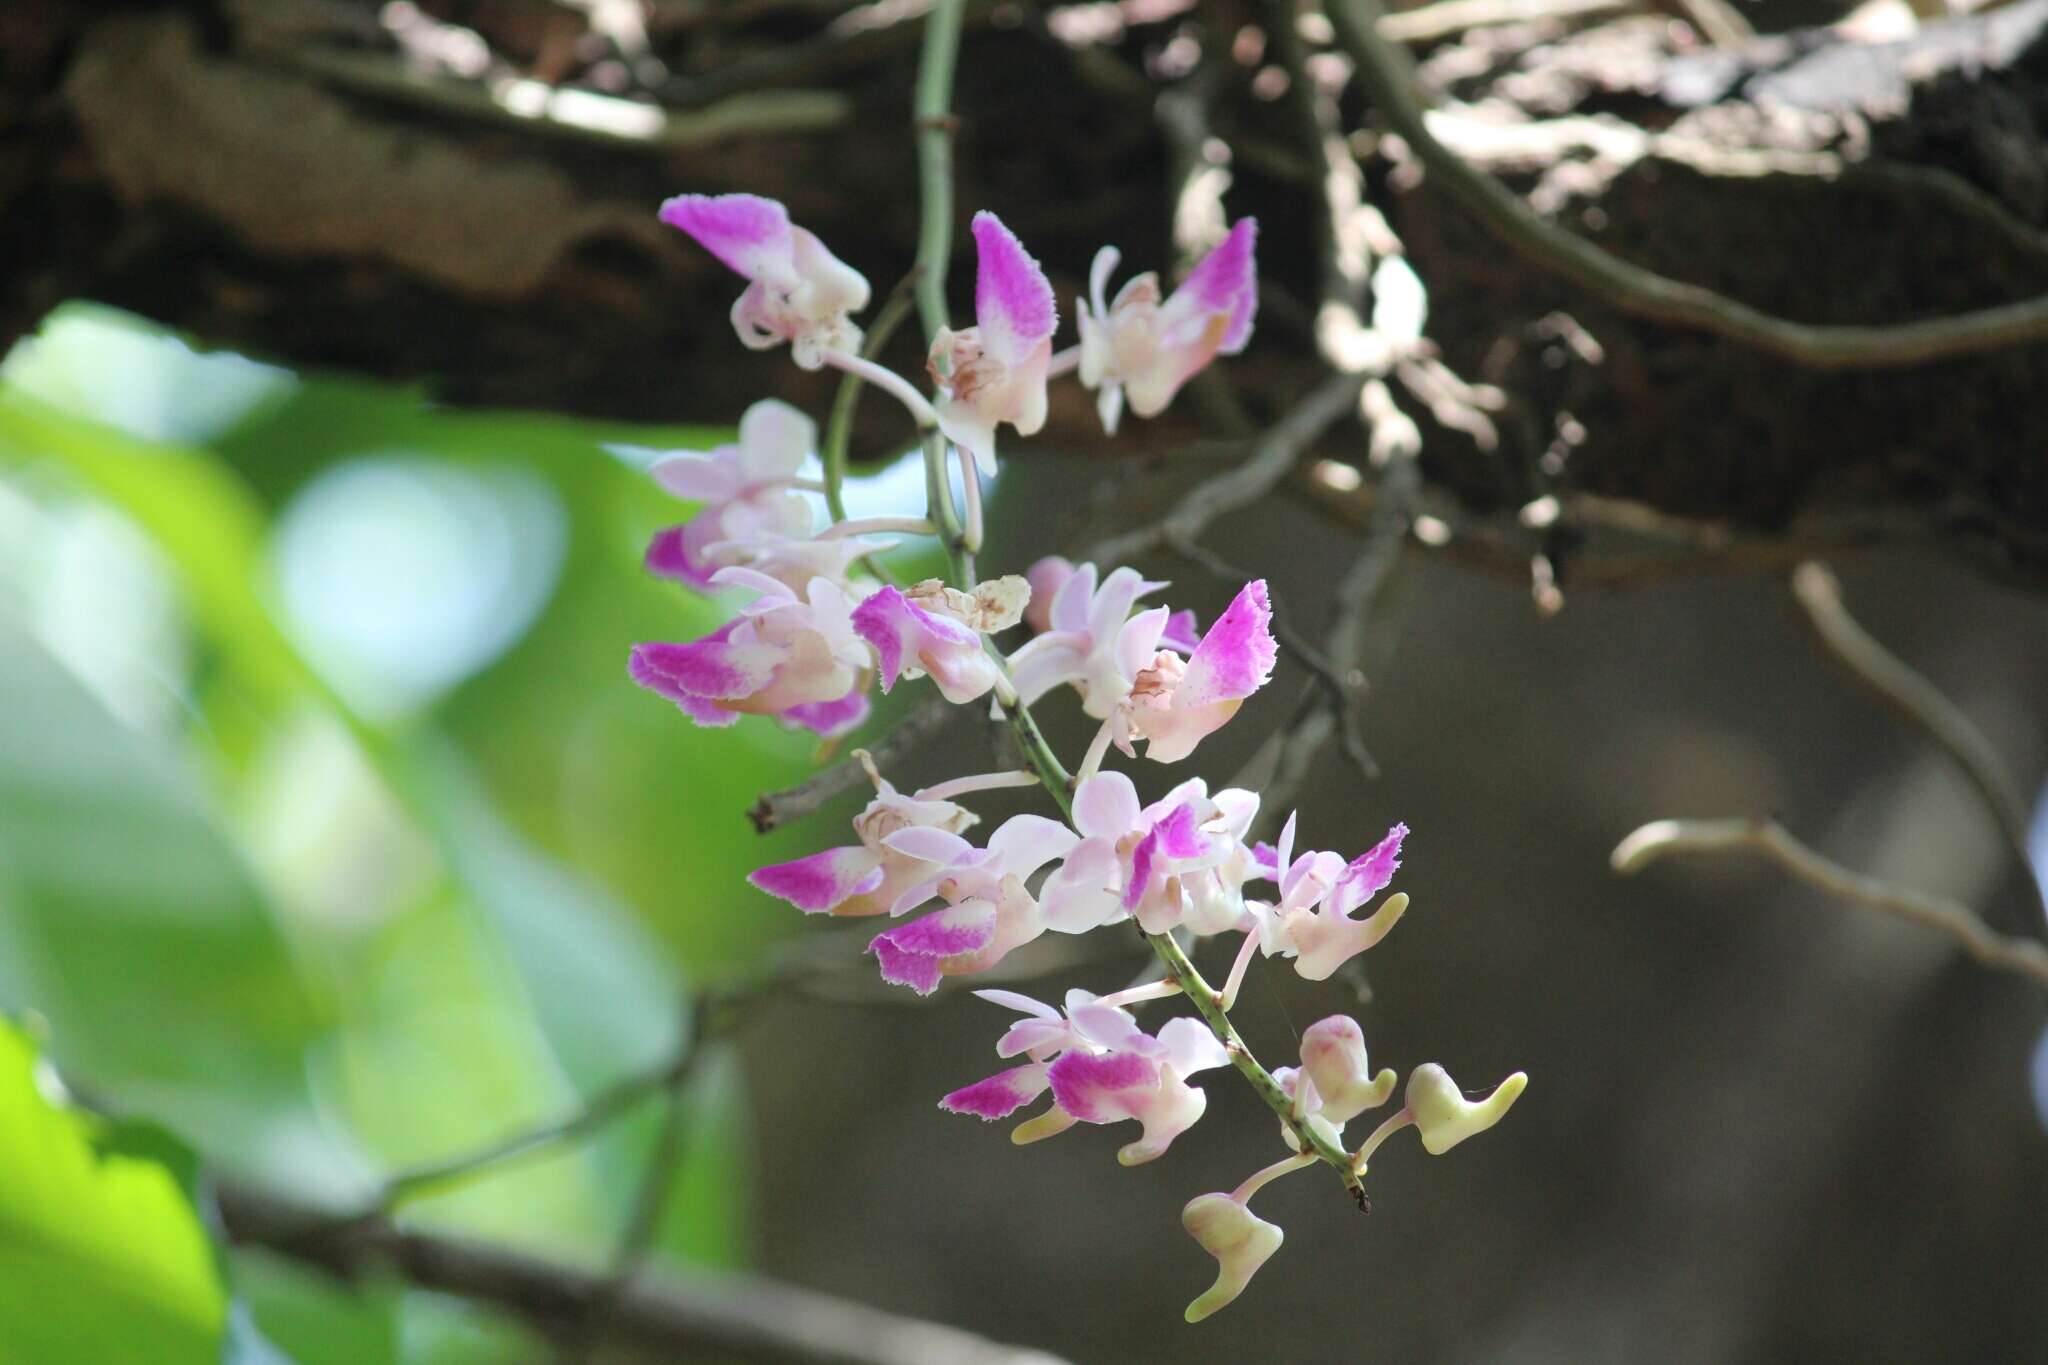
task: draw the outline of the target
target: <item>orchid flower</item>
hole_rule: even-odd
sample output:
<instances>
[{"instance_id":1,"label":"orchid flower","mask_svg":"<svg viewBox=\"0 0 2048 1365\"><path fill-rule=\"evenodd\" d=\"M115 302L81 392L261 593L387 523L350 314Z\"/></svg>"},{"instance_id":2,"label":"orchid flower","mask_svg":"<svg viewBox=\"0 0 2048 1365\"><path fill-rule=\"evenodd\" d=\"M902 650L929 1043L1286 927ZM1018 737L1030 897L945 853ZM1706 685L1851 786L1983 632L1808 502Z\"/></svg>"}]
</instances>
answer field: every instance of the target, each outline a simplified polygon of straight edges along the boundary
<instances>
[{"instance_id":1,"label":"orchid flower","mask_svg":"<svg viewBox=\"0 0 2048 1365\"><path fill-rule=\"evenodd\" d=\"M715 570L747 562L747 543L758 536L808 537L812 527L811 504L791 490L800 467L816 443L816 427L808 417L778 400L764 400L751 405L741 417L737 442L705 453L683 452L669 455L652 465L650 475L669 493L704 504L691 520L657 533L647 551L645 565L650 572L707 591Z\"/></svg>"},{"instance_id":2,"label":"orchid flower","mask_svg":"<svg viewBox=\"0 0 2048 1365\"><path fill-rule=\"evenodd\" d=\"M788 341L795 364L804 369L820 369L826 352L857 353L862 333L848 315L867 306L871 290L865 278L833 255L814 234L791 223L786 208L777 201L748 194L709 196L686 194L668 199L661 207L660 220L683 231L750 283L732 308L731 319L742 344L760 351Z\"/></svg>"},{"instance_id":3,"label":"orchid flower","mask_svg":"<svg viewBox=\"0 0 2048 1365\"><path fill-rule=\"evenodd\" d=\"M1042 427L1046 417L1048 369L1057 317L1056 298L1041 267L993 213L977 212L971 224L977 250L976 324L960 331L942 327L934 337L927 368L940 396L935 408L940 429L955 444L972 453L984 475L995 475L995 434L998 424L1008 422L1022 435L1032 435Z\"/></svg>"},{"instance_id":4,"label":"orchid flower","mask_svg":"<svg viewBox=\"0 0 2048 1365\"><path fill-rule=\"evenodd\" d=\"M886 842L890 835L909 828L935 829L958 835L979 821L975 815L950 800L929 798L923 791L906 797L880 776L866 752L857 750L854 756L862 762L878 794L852 822L859 843L760 868L747 877L752 884L808 913L826 912L840 917L886 913L902 894L930 875L932 863L891 847Z\"/></svg>"},{"instance_id":5,"label":"orchid flower","mask_svg":"<svg viewBox=\"0 0 2048 1365\"><path fill-rule=\"evenodd\" d=\"M1098 586L1096 565L1085 563L1060 577L1047 605L1042 632L1010 655L1012 675L1021 698L1029 705L1062 684L1072 685L1082 698L1084 711L1098 719L1109 719L1128 692L1140 668L1159 648L1194 650L1197 646L1193 613L1154 608L1132 615L1137 600L1168 585L1145 580L1131 567L1114 568ZM1042 561L1028 572L1049 580L1059 572Z\"/></svg>"},{"instance_id":6,"label":"orchid flower","mask_svg":"<svg viewBox=\"0 0 2048 1365\"><path fill-rule=\"evenodd\" d=\"M1025 1143L1063 1130L1077 1122L1104 1124L1136 1119L1142 1126L1141 1136L1118 1152L1120 1163L1132 1166L1158 1157L1206 1111L1206 1095L1185 1082L1195 1072L1228 1064L1227 1053L1202 1021L1185 1015L1166 1022L1155 1036L1146 1034L1129 1013L1083 991L1068 992L1065 1015L1028 997L1009 992L983 991L976 994L1027 1015L998 1044L999 1056L1029 1055L1030 1062L945 1095L939 1107L992 1120L1008 1116L1050 1088L1054 1107L1018 1128L1013 1139Z\"/></svg>"},{"instance_id":7,"label":"orchid flower","mask_svg":"<svg viewBox=\"0 0 2048 1365\"><path fill-rule=\"evenodd\" d=\"M730 567L714 572L711 586L749 589L758 595L741 609L741 615L705 638L689 643L641 643L632 648L628 671L634 682L669 699L701 726L720 727L734 724L741 713L772 715L830 737L847 732L865 716L870 660L867 648L851 628L852 602L841 587L823 578L813 580L802 598L784 584L748 568Z\"/></svg>"},{"instance_id":8,"label":"orchid flower","mask_svg":"<svg viewBox=\"0 0 2048 1365\"><path fill-rule=\"evenodd\" d=\"M1115 435L1125 403L1139 416L1149 418L1164 410L1182 385L1220 354L1233 355L1242 351L1250 338L1257 302L1256 266L1253 252L1257 229L1254 219L1239 219L1224 240L1199 262L1172 295L1163 300L1158 275L1148 272L1128 280L1111 303L1105 303L1106 282L1121 258L1116 248L1107 245L1098 252L1090 271L1090 297L1077 303L1080 338L1079 376L1084 386L1098 391L1098 412L1107 435Z\"/></svg>"},{"instance_id":9,"label":"orchid flower","mask_svg":"<svg viewBox=\"0 0 2048 1365\"><path fill-rule=\"evenodd\" d=\"M1184 1228L1218 1263L1218 1275L1212 1287L1190 1303L1183 1314L1189 1323L1202 1321L1238 1298L1258 1269L1278 1251L1284 1240L1283 1229L1252 1214L1246 1201L1232 1194L1218 1192L1197 1196L1184 1207L1182 1218Z\"/></svg>"},{"instance_id":10,"label":"orchid flower","mask_svg":"<svg viewBox=\"0 0 2048 1365\"><path fill-rule=\"evenodd\" d=\"M887 585L867 598L852 614L853 629L875 649L883 692L887 693L899 678L928 674L949 702L964 703L982 697L1001 682L1001 670L983 644L982 634L1007 628L1019 619L1029 592L1025 580L1014 575L980 585L973 595L949 588L937 580L927 580L906 592Z\"/></svg>"},{"instance_id":11,"label":"orchid flower","mask_svg":"<svg viewBox=\"0 0 2048 1365\"><path fill-rule=\"evenodd\" d=\"M1527 1074L1519 1071L1510 1075L1482 1100L1470 1100L1441 1066L1431 1063L1417 1067L1411 1074L1403 1095L1406 1110L1411 1116L1427 1153L1441 1156L1466 1139L1497 1124L1527 1086Z\"/></svg>"},{"instance_id":12,"label":"orchid flower","mask_svg":"<svg viewBox=\"0 0 2048 1365\"><path fill-rule=\"evenodd\" d=\"M1398 867L1401 845L1409 830L1397 823L1375 847L1346 865L1340 855L1322 851L1305 853L1289 862L1295 830L1292 816L1282 834L1279 856L1281 897L1277 904L1255 906L1263 952L1295 958L1297 974L1308 980L1326 980L1348 960L1378 943L1404 914L1410 899L1403 893L1388 898L1374 914L1362 920L1352 918L1350 913L1387 887Z\"/></svg>"},{"instance_id":13,"label":"orchid flower","mask_svg":"<svg viewBox=\"0 0 2048 1365\"><path fill-rule=\"evenodd\" d=\"M1265 581L1257 579L1245 586L1184 662L1177 653L1163 648L1135 673L1130 690L1118 706L1118 746L1130 755L1132 738L1147 740L1146 758L1169 763L1187 757L1202 739L1229 721L1247 697L1269 680L1278 650L1270 630L1271 612Z\"/></svg>"},{"instance_id":14,"label":"orchid flower","mask_svg":"<svg viewBox=\"0 0 2048 1365\"><path fill-rule=\"evenodd\" d=\"M902 914L938 897L948 906L881 933L869 942L885 980L929 995L943 976L976 973L992 967L1011 951L1039 937L1046 929L1043 911L1023 882L1046 864L1066 854L1078 840L1074 832L1061 823L1036 815L1017 815L992 831L986 847L977 849L958 834L935 828L904 828L882 839L885 847L933 864L925 879L905 891L891 906L891 914Z\"/></svg>"},{"instance_id":15,"label":"orchid flower","mask_svg":"<svg viewBox=\"0 0 2048 1365\"><path fill-rule=\"evenodd\" d=\"M1257 795L1236 788L1218 792L1212 800L1200 778L1183 783L1158 802L1142 808L1129 777L1108 771L1082 780L1074 797L1074 825L1082 837L1039 892L1049 928L1076 934L1132 915L1145 933L1163 933L1184 925L1198 933L1215 933L1238 927L1246 912L1240 891L1251 861L1240 840L1257 810Z\"/></svg>"}]
</instances>

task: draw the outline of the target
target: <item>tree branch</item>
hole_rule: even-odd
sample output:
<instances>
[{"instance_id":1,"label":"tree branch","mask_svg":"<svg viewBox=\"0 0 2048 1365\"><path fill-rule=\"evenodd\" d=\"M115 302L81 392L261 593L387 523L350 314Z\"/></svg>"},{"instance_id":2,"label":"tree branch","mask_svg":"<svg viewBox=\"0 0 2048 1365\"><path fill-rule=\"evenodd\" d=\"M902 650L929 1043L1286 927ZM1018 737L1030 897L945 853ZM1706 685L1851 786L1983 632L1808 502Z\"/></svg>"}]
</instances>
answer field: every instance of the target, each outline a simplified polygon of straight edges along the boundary
<instances>
[{"instance_id":1,"label":"tree branch","mask_svg":"<svg viewBox=\"0 0 2048 1365\"><path fill-rule=\"evenodd\" d=\"M2028 850L2029 823L2027 805L2003 768L1992 742L1939 688L1892 653L1862 627L1843 602L1839 580L1825 564L1810 561L1798 567L1791 576L1791 591L1822 646L1861 684L1889 708L1925 734L1951 757L1982 799L2025 878L2035 914L2031 927L2037 935L2048 930L2048 908Z\"/></svg>"},{"instance_id":2,"label":"tree branch","mask_svg":"<svg viewBox=\"0 0 2048 1365\"><path fill-rule=\"evenodd\" d=\"M1987 967L2023 976L2048 990L2048 948L2032 940L2005 936L1988 929L1974 911L1959 902L1906 889L1844 868L1802 843L1774 821L1755 817L1711 820L1661 820L1642 826L1619 843L1609 859L1616 873L1631 875L1674 852L1717 852L1745 848L1760 850L1802 881L1847 902L1935 930L1950 937L1972 957Z\"/></svg>"},{"instance_id":3,"label":"tree branch","mask_svg":"<svg viewBox=\"0 0 2048 1365\"><path fill-rule=\"evenodd\" d=\"M1575 283L1621 311L1658 321L1696 328L1818 369L1899 368L2025 343L2048 341L2048 297L1935 319L1885 326L1806 325L1766 313L1708 289L1677 281L1629 263L1541 217L1498 180L1466 163L1431 133L1423 109L1397 56L1375 27L1381 16L1377 0L1329 0L1328 8L1341 44L1355 61L1357 78L1373 103L1442 186L1465 205L1501 241L1524 258Z\"/></svg>"},{"instance_id":4,"label":"tree branch","mask_svg":"<svg viewBox=\"0 0 2048 1365\"><path fill-rule=\"evenodd\" d=\"M885 1312L766 1278L748 1275L695 1273L688 1276L638 1274L623 1287L606 1321L606 1341L662 1361L704 1353L773 1365L1065 1365L1060 1358L1041 1351L998 1344L957 1329ZM350 1280L395 1267L412 1284L504 1309L553 1339L569 1340L602 1290L606 1276L485 1243L394 1226L389 1220L352 1221L281 1194L223 1181L214 1191L228 1236L243 1246L262 1247Z\"/></svg>"}]
</instances>

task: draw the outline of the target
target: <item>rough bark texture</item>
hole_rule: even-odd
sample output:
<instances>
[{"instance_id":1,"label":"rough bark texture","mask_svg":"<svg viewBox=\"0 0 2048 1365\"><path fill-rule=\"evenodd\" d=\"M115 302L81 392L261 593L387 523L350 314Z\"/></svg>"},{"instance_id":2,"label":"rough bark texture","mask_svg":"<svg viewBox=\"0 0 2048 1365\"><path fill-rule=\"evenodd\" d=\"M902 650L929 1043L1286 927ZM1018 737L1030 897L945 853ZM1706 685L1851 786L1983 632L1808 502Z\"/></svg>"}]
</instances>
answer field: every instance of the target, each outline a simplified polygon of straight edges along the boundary
<instances>
[{"instance_id":1,"label":"rough bark texture","mask_svg":"<svg viewBox=\"0 0 2048 1365\"><path fill-rule=\"evenodd\" d=\"M14 338L65 297L99 298L257 354L429 382L443 398L642 418L729 418L766 383L820 405L830 382L742 352L724 322L735 282L710 258L654 224L651 207L681 188L771 193L885 288L911 257L916 209L906 106L918 25L802 0L721 7L658 4L645 37L588 31L571 6L443 2L409 25L350 0L206 0L114 10L73 0L27 0L0 13L1 334ZM1851 45L1821 30L1764 38L1739 53L1700 51L1666 18L1627 16L1572 33L1559 20L1478 32L1424 54L1424 83L1463 101L1443 136L1615 253L1800 321L1878 323L1927 317L2048 293L2048 180L2042 134L2048 0L2034 0L1881 45ZM1433 430L1424 463L1432 481L1475 509L1511 507L1546 492L1593 491L1770 533L1821 514L1870 514L1951 544L2002 577L2048 584L2048 407L2031 400L2048 377L2048 346L1874 375L1806 373L1733 344L1623 317L1524 266L1401 166L1397 146L1374 178L1432 293L1431 334L1462 373L1503 385L1514 399L1498 450ZM973 7L959 98L963 210L994 204L1046 260L1064 297L1078 293L1094 246L1114 239L1134 265L1168 261L1169 165L1152 109L1177 33L1230 36L1259 11L1163 6L1094 47L1058 40L1038 12ZM1257 94L1258 55L1220 62L1213 131L1238 149L1230 208L1262 215L1268 294L1261 344L1233 370L1255 416L1271 416L1311 381L1312 183L1288 151L1287 103ZM1071 394L1055 412L1055 438L1088 441L1088 405ZM1186 403L1150 436L1168 441L1197 430ZM603 103L542 105L557 88ZM888 358L912 369L919 355L907 337Z\"/></svg>"}]
</instances>

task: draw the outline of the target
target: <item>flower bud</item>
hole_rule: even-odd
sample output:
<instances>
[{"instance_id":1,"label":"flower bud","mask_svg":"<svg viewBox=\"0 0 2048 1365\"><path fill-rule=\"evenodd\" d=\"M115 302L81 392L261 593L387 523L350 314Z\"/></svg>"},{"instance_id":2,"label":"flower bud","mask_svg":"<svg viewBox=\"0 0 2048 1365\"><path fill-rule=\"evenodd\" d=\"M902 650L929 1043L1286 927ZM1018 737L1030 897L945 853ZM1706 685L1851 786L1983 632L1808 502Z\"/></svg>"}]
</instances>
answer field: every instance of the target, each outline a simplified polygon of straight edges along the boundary
<instances>
[{"instance_id":1,"label":"flower bud","mask_svg":"<svg viewBox=\"0 0 2048 1365\"><path fill-rule=\"evenodd\" d=\"M1218 1261L1218 1275L1213 1286L1186 1306L1185 1317L1189 1323L1199 1322L1232 1302L1243 1291L1253 1274L1279 1249L1285 1237L1282 1228L1256 1217L1245 1205L1228 1194L1218 1192L1196 1197L1183 1208L1183 1227Z\"/></svg>"},{"instance_id":2,"label":"flower bud","mask_svg":"<svg viewBox=\"0 0 2048 1365\"><path fill-rule=\"evenodd\" d=\"M1468 1138L1498 1123L1526 1087L1527 1073L1515 1072L1500 1083L1488 1097L1479 1101L1468 1101L1444 1068L1432 1063L1415 1068L1406 1086L1405 1101L1419 1131L1423 1146L1431 1155L1441 1155Z\"/></svg>"},{"instance_id":3,"label":"flower bud","mask_svg":"<svg viewBox=\"0 0 2048 1365\"><path fill-rule=\"evenodd\" d=\"M1302 1035L1300 1050L1302 1068L1313 1083L1325 1117L1340 1125L1366 1110L1386 1103L1399 1079L1393 1069L1384 1069L1375 1077L1369 1067L1365 1042L1359 1024L1347 1015L1332 1015L1310 1026Z\"/></svg>"}]
</instances>

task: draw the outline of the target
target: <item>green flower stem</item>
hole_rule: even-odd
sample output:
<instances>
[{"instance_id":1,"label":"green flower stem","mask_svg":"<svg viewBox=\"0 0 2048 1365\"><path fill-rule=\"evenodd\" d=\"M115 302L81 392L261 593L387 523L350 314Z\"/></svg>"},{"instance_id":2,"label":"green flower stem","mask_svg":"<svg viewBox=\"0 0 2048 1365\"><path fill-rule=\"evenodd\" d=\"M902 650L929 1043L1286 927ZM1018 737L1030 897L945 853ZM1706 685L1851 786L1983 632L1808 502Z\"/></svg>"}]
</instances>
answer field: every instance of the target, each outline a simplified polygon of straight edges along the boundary
<instances>
[{"instance_id":1,"label":"green flower stem","mask_svg":"<svg viewBox=\"0 0 2048 1365\"><path fill-rule=\"evenodd\" d=\"M847 520L843 497L852 421L865 380L849 372L843 376L829 416L821 453L824 470L824 495L831 518L835 523ZM906 291L892 294L878 313L860 353L863 359L874 360L915 304L915 296Z\"/></svg>"},{"instance_id":2,"label":"green flower stem","mask_svg":"<svg viewBox=\"0 0 2048 1365\"><path fill-rule=\"evenodd\" d=\"M1294 1115L1292 1102L1277 1080L1258 1062L1235 1029L1223 1006L1220 994L1208 984L1171 934L1153 934L1146 938L1168 970L1211 1027L1235 1067L1294 1135L1303 1152L1309 1152L1338 1171L1348 1192L1363 1205L1363 1189L1349 1153Z\"/></svg>"},{"instance_id":3,"label":"green flower stem","mask_svg":"<svg viewBox=\"0 0 2048 1365\"><path fill-rule=\"evenodd\" d=\"M936 0L927 19L915 93L914 112L921 191L921 221L916 260L919 272L916 288L919 310L928 341L947 325L946 287L954 212L953 189L953 147L954 127L951 104L963 18L963 0Z\"/></svg>"}]
</instances>

